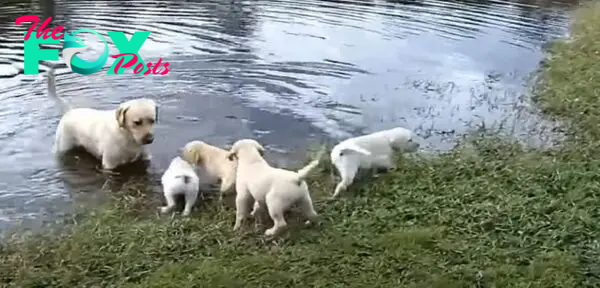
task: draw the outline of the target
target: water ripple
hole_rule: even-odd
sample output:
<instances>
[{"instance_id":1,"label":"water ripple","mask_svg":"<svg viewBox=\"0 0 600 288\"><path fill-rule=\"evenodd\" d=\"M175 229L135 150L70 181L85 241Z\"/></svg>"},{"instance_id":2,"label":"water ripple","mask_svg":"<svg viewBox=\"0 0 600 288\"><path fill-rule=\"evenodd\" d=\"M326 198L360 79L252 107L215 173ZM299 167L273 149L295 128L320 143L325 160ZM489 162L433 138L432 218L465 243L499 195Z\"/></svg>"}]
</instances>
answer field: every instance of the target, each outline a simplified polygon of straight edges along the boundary
<instances>
[{"instance_id":1,"label":"water ripple","mask_svg":"<svg viewBox=\"0 0 600 288\"><path fill-rule=\"evenodd\" d=\"M537 65L543 54L541 47L550 40L565 35L569 22L569 11L577 1L527 1L355 0L159 1L7 0L0 8L0 121L0 230L16 219L43 217L70 210L72 201L97 197L106 179L96 171L97 161L76 154L66 163L56 162L50 151L60 111L47 95L44 75L51 67L56 68L57 93L73 106L89 106L111 109L123 101L143 96L153 98L159 103L161 116L156 128L157 141L150 147L153 158L147 185L153 186L178 147L186 141L201 138L212 143L225 146L242 137L255 137L273 149L272 161L281 163L292 155L300 155L308 142L325 137L343 137L367 131L401 125L417 130L433 148L449 147L452 142L448 135L460 134L482 118L487 123L513 120L516 134L531 130L531 120L517 121L528 107L523 98L523 80ZM121 75L106 75L113 59L98 73L83 76L70 71L62 60L39 62L40 75L24 75L23 34L30 26L13 24L17 16L32 14L53 18L50 26L63 25L68 32L83 28L95 29L108 41L111 55L119 53L105 31L123 31L129 36L136 31L152 31L139 53L146 62L168 61L172 70L166 75L136 75L128 71ZM78 56L89 60L98 56L104 47L95 35L79 34L89 49ZM44 49L59 49L61 45L42 45Z\"/></svg>"}]
</instances>

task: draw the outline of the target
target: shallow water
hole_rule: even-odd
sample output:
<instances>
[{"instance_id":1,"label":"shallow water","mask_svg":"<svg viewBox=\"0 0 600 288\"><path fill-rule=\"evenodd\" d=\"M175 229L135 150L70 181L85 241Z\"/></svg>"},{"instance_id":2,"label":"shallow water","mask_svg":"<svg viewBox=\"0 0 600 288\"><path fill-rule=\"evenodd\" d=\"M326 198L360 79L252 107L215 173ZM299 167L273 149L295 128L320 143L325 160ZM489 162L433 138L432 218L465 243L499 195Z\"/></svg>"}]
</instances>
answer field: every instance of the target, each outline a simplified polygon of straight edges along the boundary
<instances>
[{"instance_id":1,"label":"shallow water","mask_svg":"<svg viewBox=\"0 0 600 288\"><path fill-rule=\"evenodd\" d=\"M34 225L70 212L75 204L94 203L106 194L106 178L95 170L98 163L86 158L71 156L63 166L50 153L54 131L60 115L58 107L48 98L45 73L51 67L56 67L58 95L75 106L113 108L121 101L143 96L155 99L160 104L160 118L156 128L156 142L148 147L154 157L147 174L125 175L121 179L144 182L159 192L158 178L180 146L191 139L202 139L216 145L225 146L242 137L254 137L268 146L270 160L283 167L301 156L308 142L324 139L333 139L400 125L416 130L431 148L450 148L454 137L478 125L507 124L514 135L529 134L540 129L538 120L526 113L525 81L543 57L542 47L551 39L565 35L574 1L210 1L34 1L7 1L0 9L0 168L0 230L21 222ZM118 53L105 31L123 31L129 35L135 31L146 30L152 33L139 52L146 61L167 60L173 69L166 75L135 75L129 70L122 75L106 75L108 63L103 71L85 76L71 72L62 60L40 64L40 75L23 75L23 33L30 27L14 25L16 17L26 14L52 16L51 28L61 24L69 31L85 28L95 29L109 41L111 55ZM101 52L101 42L91 34L78 34L91 49L81 54L85 60L95 59Z\"/></svg>"}]
</instances>

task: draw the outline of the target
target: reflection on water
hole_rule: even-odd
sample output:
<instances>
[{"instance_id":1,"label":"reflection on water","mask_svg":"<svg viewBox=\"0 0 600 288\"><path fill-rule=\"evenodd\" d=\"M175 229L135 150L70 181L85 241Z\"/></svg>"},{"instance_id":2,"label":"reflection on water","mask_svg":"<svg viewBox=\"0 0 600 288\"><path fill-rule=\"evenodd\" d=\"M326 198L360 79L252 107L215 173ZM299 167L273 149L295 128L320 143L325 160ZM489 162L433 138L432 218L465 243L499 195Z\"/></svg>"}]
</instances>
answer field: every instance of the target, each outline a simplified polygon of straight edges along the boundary
<instances>
[{"instance_id":1,"label":"reflection on water","mask_svg":"<svg viewBox=\"0 0 600 288\"><path fill-rule=\"evenodd\" d=\"M19 219L31 220L48 219L70 211L72 202L85 203L102 198L106 178L96 171L97 162L75 156L63 167L51 156L50 149L59 116L58 107L48 98L44 75L50 67L56 67L58 94L73 105L113 109L121 101L143 96L155 99L160 105L160 120L156 129L157 140L149 148L154 157L146 175L124 175L125 180L135 177L158 191L158 178L180 146L191 139L201 139L223 147L240 138L253 137L268 145L270 160L282 166L290 165L285 160L298 159L307 143L315 139L343 137L398 125L417 130L433 148L448 148L456 135L483 121L488 125L505 119L516 135L540 128L535 118L526 117L527 103L523 98L524 80L542 58L541 47L550 40L566 33L569 10L577 1L323 1L219 1L22 1L8 0L0 8L0 101L0 156L0 230ZM40 63L40 75L23 75L23 34L29 27L14 24L16 17L27 14L54 17L51 26L63 25L68 32L83 28L95 29L109 41L111 55L118 53L105 31L123 31L128 35L145 29L152 32L139 53L146 61L167 60L173 68L167 75L134 75L130 70L121 75L105 75L112 58L102 71L85 77L71 72L62 61ZM101 42L90 34L79 34L90 48L80 56L88 61L101 54Z\"/></svg>"}]
</instances>

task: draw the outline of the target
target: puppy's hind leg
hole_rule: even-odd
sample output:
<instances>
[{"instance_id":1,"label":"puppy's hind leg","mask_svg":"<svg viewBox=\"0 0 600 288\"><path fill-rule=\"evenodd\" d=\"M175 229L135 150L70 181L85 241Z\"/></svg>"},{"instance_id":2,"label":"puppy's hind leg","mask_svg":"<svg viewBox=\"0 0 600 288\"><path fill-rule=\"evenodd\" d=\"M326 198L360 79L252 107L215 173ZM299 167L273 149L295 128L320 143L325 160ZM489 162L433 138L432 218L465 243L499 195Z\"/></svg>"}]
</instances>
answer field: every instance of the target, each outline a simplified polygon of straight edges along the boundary
<instances>
[{"instance_id":1,"label":"puppy's hind leg","mask_svg":"<svg viewBox=\"0 0 600 288\"><path fill-rule=\"evenodd\" d=\"M165 191L164 195L167 203L167 205L165 206L160 207L160 212L163 213L167 213L171 211L175 206L175 199L174 194L170 191Z\"/></svg>"},{"instance_id":2,"label":"puppy's hind leg","mask_svg":"<svg viewBox=\"0 0 600 288\"><path fill-rule=\"evenodd\" d=\"M195 203L197 199L199 191L198 189L191 189L193 190L188 190L185 194L185 205L184 209L182 213L182 216L187 216L191 213L193 206Z\"/></svg>"},{"instance_id":3,"label":"puppy's hind leg","mask_svg":"<svg viewBox=\"0 0 600 288\"><path fill-rule=\"evenodd\" d=\"M224 177L221 181L219 192L219 202L222 202L223 200L224 195L229 194L229 192L234 189L232 189L234 185L235 178L233 177Z\"/></svg>"},{"instance_id":4,"label":"puppy's hind leg","mask_svg":"<svg viewBox=\"0 0 600 288\"><path fill-rule=\"evenodd\" d=\"M287 207L280 199L276 197L274 193L268 193L266 197L266 204L268 208L269 217L270 216L274 223L273 227L266 230L265 233L266 236L273 236L279 234L283 229L287 227L287 224L284 217L284 212Z\"/></svg>"},{"instance_id":5,"label":"puppy's hind leg","mask_svg":"<svg viewBox=\"0 0 600 288\"><path fill-rule=\"evenodd\" d=\"M337 185L333 194L332 198L337 198L341 191L346 190L348 186L352 184L357 172L359 167L356 163L349 161L343 161L340 166L336 165L340 173L341 181Z\"/></svg>"},{"instance_id":6,"label":"puppy's hind leg","mask_svg":"<svg viewBox=\"0 0 600 288\"><path fill-rule=\"evenodd\" d=\"M307 192L307 194L299 203L299 208L302 214L306 219L305 225L316 223L318 220L318 215L314 208L312 201L310 197Z\"/></svg>"},{"instance_id":7,"label":"puppy's hind leg","mask_svg":"<svg viewBox=\"0 0 600 288\"><path fill-rule=\"evenodd\" d=\"M245 218L249 217L249 209L250 201L253 200L249 192L244 189L246 188L236 188L236 216L235 223L233 229L234 231L240 228Z\"/></svg>"}]
</instances>

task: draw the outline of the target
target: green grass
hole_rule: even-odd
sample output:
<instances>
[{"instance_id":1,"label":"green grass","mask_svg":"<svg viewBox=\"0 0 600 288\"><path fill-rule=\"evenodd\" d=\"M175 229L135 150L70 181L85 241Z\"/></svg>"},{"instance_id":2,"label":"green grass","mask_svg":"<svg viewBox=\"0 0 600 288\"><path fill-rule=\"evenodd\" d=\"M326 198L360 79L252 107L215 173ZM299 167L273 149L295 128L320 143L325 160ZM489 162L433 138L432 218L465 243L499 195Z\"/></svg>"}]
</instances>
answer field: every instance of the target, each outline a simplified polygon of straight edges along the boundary
<instances>
[{"instance_id":1,"label":"green grass","mask_svg":"<svg viewBox=\"0 0 600 288\"><path fill-rule=\"evenodd\" d=\"M581 9L577 15L571 40L553 46L543 68L536 98L545 114L564 123L568 135L563 144L552 148L526 148L516 143L487 134L472 137L450 152L437 156L399 157L397 170L361 181L352 187L339 201L327 201L334 185L328 163L310 181L316 207L322 218L320 225L304 228L296 223L284 237L268 242L250 221L240 233L232 233L234 211L209 202L204 204L190 218L160 217L150 211L160 204L142 188L132 186L124 190L110 203L60 235L15 238L0 247L0 283L8 287L368 287L599 287L600 278L600 108L600 5Z\"/></svg>"}]
</instances>

